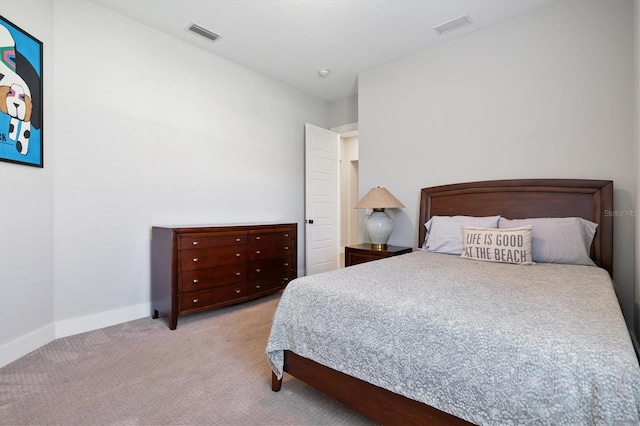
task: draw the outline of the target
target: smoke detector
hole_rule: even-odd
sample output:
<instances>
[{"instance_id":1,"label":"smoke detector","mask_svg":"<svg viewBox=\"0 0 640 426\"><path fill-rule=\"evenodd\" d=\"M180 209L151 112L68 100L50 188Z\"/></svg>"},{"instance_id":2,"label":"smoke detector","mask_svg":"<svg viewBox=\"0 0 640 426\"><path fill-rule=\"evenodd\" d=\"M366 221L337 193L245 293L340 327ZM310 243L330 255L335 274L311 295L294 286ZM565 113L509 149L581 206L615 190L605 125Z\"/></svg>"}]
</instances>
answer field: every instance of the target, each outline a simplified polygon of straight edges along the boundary
<instances>
[{"instance_id":1,"label":"smoke detector","mask_svg":"<svg viewBox=\"0 0 640 426\"><path fill-rule=\"evenodd\" d=\"M318 73L319 77L324 78L328 77L330 73L330 70L326 68L323 68L318 71Z\"/></svg>"}]
</instances>

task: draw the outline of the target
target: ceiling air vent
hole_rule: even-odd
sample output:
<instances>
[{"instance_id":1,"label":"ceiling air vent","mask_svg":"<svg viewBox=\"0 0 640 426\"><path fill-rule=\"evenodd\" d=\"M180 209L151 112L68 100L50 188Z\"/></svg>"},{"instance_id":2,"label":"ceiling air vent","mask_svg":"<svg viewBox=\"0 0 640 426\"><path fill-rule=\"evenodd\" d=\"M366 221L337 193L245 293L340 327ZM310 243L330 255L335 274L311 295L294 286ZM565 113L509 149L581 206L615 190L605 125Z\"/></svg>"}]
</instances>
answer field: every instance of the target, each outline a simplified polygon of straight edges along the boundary
<instances>
[{"instance_id":1,"label":"ceiling air vent","mask_svg":"<svg viewBox=\"0 0 640 426\"><path fill-rule=\"evenodd\" d=\"M191 24L191 26L187 29L190 31L210 40L214 41L221 37L220 36L206 29L195 24Z\"/></svg>"},{"instance_id":2,"label":"ceiling air vent","mask_svg":"<svg viewBox=\"0 0 640 426\"><path fill-rule=\"evenodd\" d=\"M439 35L446 33L462 27L472 23L471 19L468 15L464 15L459 17L443 23L433 27L434 31Z\"/></svg>"}]
</instances>

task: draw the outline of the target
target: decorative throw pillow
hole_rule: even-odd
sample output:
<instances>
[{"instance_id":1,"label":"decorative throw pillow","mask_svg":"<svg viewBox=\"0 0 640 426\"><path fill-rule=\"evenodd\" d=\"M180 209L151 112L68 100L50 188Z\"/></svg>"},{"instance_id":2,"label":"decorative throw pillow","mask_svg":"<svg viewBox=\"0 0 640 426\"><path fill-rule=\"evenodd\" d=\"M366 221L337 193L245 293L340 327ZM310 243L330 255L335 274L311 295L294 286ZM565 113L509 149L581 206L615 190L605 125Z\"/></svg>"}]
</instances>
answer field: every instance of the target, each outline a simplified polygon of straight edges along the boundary
<instances>
[{"instance_id":1,"label":"decorative throw pillow","mask_svg":"<svg viewBox=\"0 0 640 426\"><path fill-rule=\"evenodd\" d=\"M498 229L462 226L463 240L463 250L461 257L469 259L497 262L528 265L533 264L531 250L531 245L532 225L508 229Z\"/></svg>"},{"instance_id":2,"label":"decorative throw pillow","mask_svg":"<svg viewBox=\"0 0 640 426\"><path fill-rule=\"evenodd\" d=\"M537 262L560 263L595 266L590 256L592 242L598 225L582 218L576 217L567 217L565 218L553 218L509 219L501 218L499 222L499 228L503 229L520 227L527 224L533 225L532 236L532 253L533 261Z\"/></svg>"},{"instance_id":3,"label":"decorative throw pillow","mask_svg":"<svg viewBox=\"0 0 640 426\"><path fill-rule=\"evenodd\" d=\"M497 228L500 216L486 216L482 217L464 216L433 216L425 225L427 233L422 248L427 251L450 254L461 254L463 249L462 234L462 225L490 228Z\"/></svg>"}]
</instances>

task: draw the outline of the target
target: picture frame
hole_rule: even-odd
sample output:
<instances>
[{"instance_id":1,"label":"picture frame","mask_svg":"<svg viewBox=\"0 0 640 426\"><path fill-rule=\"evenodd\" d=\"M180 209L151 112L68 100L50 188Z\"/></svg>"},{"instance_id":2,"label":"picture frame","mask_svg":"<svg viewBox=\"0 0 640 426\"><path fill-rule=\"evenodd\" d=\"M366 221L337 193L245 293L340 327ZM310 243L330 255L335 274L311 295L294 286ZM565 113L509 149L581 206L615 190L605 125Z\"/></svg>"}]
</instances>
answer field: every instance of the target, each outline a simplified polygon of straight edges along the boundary
<instances>
[{"instance_id":1,"label":"picture frame","mask_svg":"<svg viewBox=\"0 0 640 426\"><path fill-rule=\"evenodd\" d=\"M2 161L43 168L43 80L42 76L43 66L43 43L19 27L0 15L0 161Z\"/></svg>"}]
</instances>

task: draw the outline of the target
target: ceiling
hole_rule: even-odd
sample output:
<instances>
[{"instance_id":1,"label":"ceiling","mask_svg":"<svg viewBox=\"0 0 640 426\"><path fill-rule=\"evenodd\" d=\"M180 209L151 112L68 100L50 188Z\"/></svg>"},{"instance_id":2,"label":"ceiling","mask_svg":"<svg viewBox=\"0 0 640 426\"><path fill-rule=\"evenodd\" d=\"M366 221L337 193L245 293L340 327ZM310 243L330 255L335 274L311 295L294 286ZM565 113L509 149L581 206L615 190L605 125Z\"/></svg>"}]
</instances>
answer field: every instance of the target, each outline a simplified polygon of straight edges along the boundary
<instances>
[{"instance_id":1,"label":"ceiling","mask_svg":"<svg viewBox=\"0 0 640 426\"><path fill-rule=\"evenodd\" d=\"M329 102L346 98L357 94L357 77L360 72L408 55L553 3L559 0L90 0L94 3L282 82ZM433 27L466 14L472 23L438 36ZM194 23L220 36L215 43L186 29ZM328 77L321 78L318 71L323 68L330 70Z\"/></svg>"}]
</instances>

